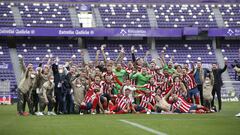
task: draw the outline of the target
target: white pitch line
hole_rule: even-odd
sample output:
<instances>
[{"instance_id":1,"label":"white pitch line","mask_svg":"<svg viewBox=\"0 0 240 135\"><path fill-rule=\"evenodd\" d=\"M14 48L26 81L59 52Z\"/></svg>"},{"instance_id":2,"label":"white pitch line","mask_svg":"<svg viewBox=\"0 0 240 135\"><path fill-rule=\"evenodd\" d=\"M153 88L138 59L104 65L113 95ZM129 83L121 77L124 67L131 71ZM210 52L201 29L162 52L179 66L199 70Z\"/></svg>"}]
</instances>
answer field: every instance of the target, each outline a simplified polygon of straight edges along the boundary
<instances>
[{"instance_id":1,"label":"white pitch line","mask_svg":"<svg viewBox=\"0 0 240 135\"><path fill-rule=\"evenodd\" d=\"M149 128L145 126L141 125L137 123L132 122L125 120L119 120L122 122L126 123L135 127L137 127L144 130L152 133L158 135L168 135L166 133L160 132L151 128Z\"/></svg>"}]
</instances>

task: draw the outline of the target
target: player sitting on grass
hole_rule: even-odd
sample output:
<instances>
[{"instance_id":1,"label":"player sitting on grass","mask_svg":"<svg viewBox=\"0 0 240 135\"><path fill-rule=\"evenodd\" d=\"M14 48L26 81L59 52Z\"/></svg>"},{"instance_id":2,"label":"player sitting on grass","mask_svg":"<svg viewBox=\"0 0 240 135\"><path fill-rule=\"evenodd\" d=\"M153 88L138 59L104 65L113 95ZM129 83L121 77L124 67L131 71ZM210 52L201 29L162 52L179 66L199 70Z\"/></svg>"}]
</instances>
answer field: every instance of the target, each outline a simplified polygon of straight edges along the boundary
<instances>
[{"instance_id":1,"label":"player sitting on grass","mask_svg":"<svg viewBox=\"0 0 240 135\"><path fill-rule=\"evenodd\" d=\"M155 101L155 97L154 96L150 90L145 90L144 93L146 94L141 94L137 97L141 97L141 101L139 105L134 105L135 109L137 112L150 114L152 112L150 111L155 111L154 107L156 103Z\"/></svg>"},{"instance_id":2,"label":"player sitting on grass","mask_svg":"<svg viewBox=\"0 0 240 135\"><path fill-rule=\"evenodd\" d=\"M136 112L132 104L132 102L130 98L129 97L130 91L131 91L130 89L126 89L125 91L125 95L121 97L121 98L116 105L112 106L113 105L109 104L110 112L108 113L113 114L124 114L129 113L133 111L134 112Z\"/></svg>"},{"instance_id":3,"label":"player sitting on grass","mask_svg":"<svg viewBox=\"0 0 240 135\"><path fill-rule=\"evenodd\" d=\"M91 114L96 114L96 108L98 104L100 108L103 112L104 111L100 102L100 95L99 97L100 91L100 87L96 87L92 90L93 89L88 89L90 90L86 92L88 93L86 93L84 101L81 104L80 111L80 115L84 115L83 114L84 109L86 111L91 111Z\"/></svg>"}]
</instances>

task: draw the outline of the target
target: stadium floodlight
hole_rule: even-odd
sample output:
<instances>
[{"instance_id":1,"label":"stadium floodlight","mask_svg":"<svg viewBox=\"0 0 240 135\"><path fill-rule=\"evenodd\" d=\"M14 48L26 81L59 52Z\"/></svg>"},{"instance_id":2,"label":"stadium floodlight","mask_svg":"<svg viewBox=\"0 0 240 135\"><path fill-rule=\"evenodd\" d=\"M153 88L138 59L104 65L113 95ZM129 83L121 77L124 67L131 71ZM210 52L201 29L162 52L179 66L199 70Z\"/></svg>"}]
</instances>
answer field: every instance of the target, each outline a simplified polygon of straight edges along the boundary
<instances>
[{"instance_id":1,"label":"stadium floodlight","mask_svg":"<svg viewBox=\"0 0 240 135\"><path fill-rule=\"evenodd\" d=\"M20 54L17 56L20 58L24 57Z\"/></svg>"},{"instance_id":2,"label":"stadium floodlight","mask_svg":"<svg viewBox=\"0 0 240 135\"><path fill-rule=\"evenodd\" d=\"M57 7L60 9L63 9L63 7L61 6Z\"/></svg>"},{"instance_id":3,"label":"stadium floodlight","mask_svg":"<svg viewBox=\"0 0 240 135\"><path fill-rule=\"evenodd\" d=\"M224 57L224 60L227 61L229 59L226 57Z\"/></svg>"},{"instance_id":4,"label":"stadium floodlight","mask_svg":"<svg viewBox=\"0 0 240 135\"><path fill-rule=\"evenodd\" d=\"M3 1L2 3L1 1L0 5L4 5Z\"/></svg>"},{"instance_id":5,"label":"stadium floodlight","mask_svg":"<svg viewBox=\"0 0 240 135\"><path fill-rule=\"evenodd\" d=\"M158 14L156 17L157 18L159 18Z\"/></svg>"},{"instance_id":6,"label":"stadium floodlight","mask_svg":"<svg viewBox=\"0 0 240 135\"><path fill-rule=\"evenodd\" d=\"M27 49L22 50L26 53L27 51Z\"/></svg>"},{"instance_id":7,"label":"stadium floodlight","mask_svg":"<svg viewBox=\"0 0 240 135\"><path fill-rule=\"evenodd\" d=\"M25 12L21 11L20 10L20 14L23 14Z\"/></svg>"},{"instance_id":8,"label":"stadium floodlight","mask_svg":"<svg viewBox=\"0 0 240 135\"><path fill-rule=\"evenodd\" d=\"M166 14L165 13L161 13L162 16Z\"/></svg>"},{"instance_id":9,"label":"stadium floodlight","mask_svg":"<svg viewBox=\"0 0 240 135\"><path fill-rule=\"evenodd\" d=\"M175 53L178 51L175 49L172 51Z\"/></svg>"},{"instance_id":10,"label":"stadium floodlight","mask_svg":"<svg viewBox=\"0 0 240 135\"><path fill-rule=\"evenodd\" d=\"M35 50L38 48L35 46L32 48Z\"/></svg>"},{"instance_id":11,"label":"stadium floodlight","mask_svg":"<svg viewBox=\"0 0 240 135\"><path fill-rule=\"evenodd\" d=\"M189 58L191 58L191 55L189 54L186 56Z\"/></svg>"},{"instance_id":12,"label":"stadium floodlight","mask_svg":"<svg viewBox=\"0 0 240 135\"><path fill-rule=\"evenodd\" d=\"M210 55L212 55L212 52L207 53Z\"/></svg>"},{"instance_id":13,"label":"stadium floodlight","mask_svg":"<svg viewBox=\"0 0 240 135\"><path fill-rule=\"evenodd\" d=\"M200 61L202 60L201 57L196 58Z\"/></svg>"},{"instance_id":14,"label":"stadium floodlight","mask_svg":"<svg viewBox=\"0 0 240 135\"><path fill-rule=\"evenodd\" d=\"M224 26L229 27L229 25L227 24Z\"/></svg>"},{"instance_id":15,"label":"stadium floodlight","mask_svg":"<svg viewBox=\"0 0 240 135\"><path fill-rule=\"evenodd\" d=\"M188 50L192 50L192 48L190 47L188 47Z\"/></svg>"},{"instance_id":16,"label":"stadium floodlight","mask_svg":"<svg viewBox=\"0 0 240 135\"><path fill-rule=\"evenodd\" d=\"M52 10L55 12L57 12L57 9Z\"/></svg>"},{"instance_id":17,"label":"stadium floodlight","mask_svg":"<svg viewBox=\"0 0 240 135\"><path fill-rule=\"evenodd\" d=\"M192 14L193 13L189 13L190 17Z\"/></svg>"},{"instance_id":18,"label":"stadium floodlight","mask_svg":"<svg viewBox=\"0 0 240 135\"><path fill-rule=\"evenodd\" d=\"M41 59L38 57L36 57L36 60L39 61Z\"/></svg>"},{"instance_id":19,"label":"stadium floodlight","mask_svg":"<svg viewBox=\"0 0 240 135\"><path fill-rule=\"evenodd\" d=\"M51 54L49 54L49 57L52 58L54 56Z\"/></svg>"},{"instance_id":20,"label":"stadium floodlight","mask_svg":"<svg viewBox=\"0 0 240 135\"><path fill-rule=\"evenodd\" d=\"M144 15L142 15L142 18L146 18L146 16Z\"/></svg>"},{"instance_id":21,"label":"stadium floodlight","mask_svg":"<svg viewBox=\"0 0 240 135\"><path fill-rule=\"evenodd\" d=\"M26 25L29 27L32 25L28 24Z\"/></svg>"},{"instance_id":22,"label":"stadium floodlight","mask_svg":"<svg viewBox=\"0 0 240 135\"><path fill-rule=\"evenodd\" d=\"M156 9L153 11L156 13L159 11Z\"/></svg>"}]
</instances>

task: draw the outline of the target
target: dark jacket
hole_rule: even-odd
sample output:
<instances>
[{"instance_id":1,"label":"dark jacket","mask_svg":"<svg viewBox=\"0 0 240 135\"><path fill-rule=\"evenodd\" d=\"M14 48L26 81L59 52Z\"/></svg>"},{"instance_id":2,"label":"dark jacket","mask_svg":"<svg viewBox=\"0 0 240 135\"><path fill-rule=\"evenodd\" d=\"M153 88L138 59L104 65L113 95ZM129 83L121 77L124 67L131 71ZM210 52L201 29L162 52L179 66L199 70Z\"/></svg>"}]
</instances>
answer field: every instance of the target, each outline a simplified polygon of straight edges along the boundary
<instances>
[{"instance_id":1,"label":"dark jacket","mask_svg":"<svg viewBox=\"0 0 240 135\"><path fill-rule=\"evenodd\" d=\"M213 72L214 80L214 85L220 87L223 85L222 77L221 76L224 71L225 73L226 68L227 70L227 65L225 65L223 69L219 69L221 68L211 71Z\"/></svg>"}]
</instances>

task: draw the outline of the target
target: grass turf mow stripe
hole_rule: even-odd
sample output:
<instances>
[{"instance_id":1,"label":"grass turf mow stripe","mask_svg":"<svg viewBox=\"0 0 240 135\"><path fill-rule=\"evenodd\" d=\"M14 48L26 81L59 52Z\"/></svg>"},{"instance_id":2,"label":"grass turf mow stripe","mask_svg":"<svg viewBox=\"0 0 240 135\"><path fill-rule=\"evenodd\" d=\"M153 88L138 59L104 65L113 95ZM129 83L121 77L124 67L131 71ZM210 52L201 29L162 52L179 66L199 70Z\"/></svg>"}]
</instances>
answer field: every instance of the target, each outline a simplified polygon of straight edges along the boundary
<instances>
[{"instance_id":1,"label":"grass turf mow stripe","mask_svg":"<svg viewBox=\"0 0 240 135\"><path fill-rule=\"evenodd\" d=\"M119 120L122 122L126 123L135 127L137 127L141 129L152 133L158 135L167 135L167 134L153 129L146 127L137 123L132 122L125 120Z\"/></svg>"}]
</instances>

